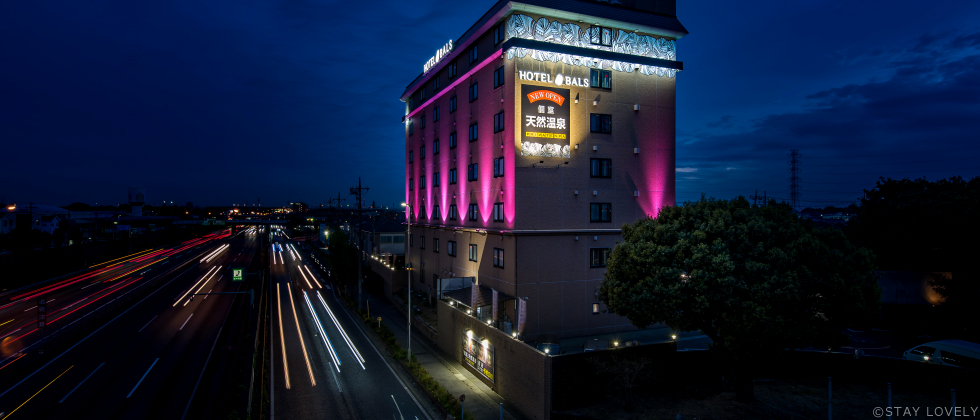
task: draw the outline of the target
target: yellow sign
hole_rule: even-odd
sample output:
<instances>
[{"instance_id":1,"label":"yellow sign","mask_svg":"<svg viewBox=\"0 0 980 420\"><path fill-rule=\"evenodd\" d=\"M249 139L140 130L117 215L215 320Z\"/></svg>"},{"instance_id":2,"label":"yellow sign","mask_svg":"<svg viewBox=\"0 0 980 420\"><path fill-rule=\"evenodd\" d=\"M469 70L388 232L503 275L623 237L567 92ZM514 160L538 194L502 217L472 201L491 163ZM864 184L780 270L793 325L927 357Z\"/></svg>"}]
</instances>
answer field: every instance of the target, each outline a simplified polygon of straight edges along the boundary
<instances>
[{"instance_id":1,"label":"yellow sign","mask_svg":"<svg viewBox=\"0 0 980 420\"><path fill-rule=\"evenodd\" d=\"M566 134L558 133L547 133L533 132L527 131L525 133L525 137L542 138L546 138L561 139L563 140L567 138Z\"/></svg>"}]
</instances>

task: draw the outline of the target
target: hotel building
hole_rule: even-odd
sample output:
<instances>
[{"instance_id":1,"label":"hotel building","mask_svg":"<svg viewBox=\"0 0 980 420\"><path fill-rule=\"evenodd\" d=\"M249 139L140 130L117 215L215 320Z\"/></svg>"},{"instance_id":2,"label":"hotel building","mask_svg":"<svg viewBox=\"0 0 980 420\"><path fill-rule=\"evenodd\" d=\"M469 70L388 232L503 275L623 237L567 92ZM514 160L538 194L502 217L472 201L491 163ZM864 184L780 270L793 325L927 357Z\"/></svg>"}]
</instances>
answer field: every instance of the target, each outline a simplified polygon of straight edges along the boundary
<instances>
[{"instance_id":1,"label":"hotel building","mask_svg":"<svg viewBox=\"0 0 980 420\"><path fill-rule=\"evenodd\" d=\"M675 204L675 87L682 63L677 60L675 42L688 33L677 19L674 0L593 1L589 0L500 0L459 38L438 47L400 97L405 103L405 190L411 234L408 239L412 288L440 292L495 326L530 342L546 335L573 337L635 329L625 318L608 312L595 296L609 252L621 238L621 225L656 215L661 208Z\"/></svg>"}]
</instances>

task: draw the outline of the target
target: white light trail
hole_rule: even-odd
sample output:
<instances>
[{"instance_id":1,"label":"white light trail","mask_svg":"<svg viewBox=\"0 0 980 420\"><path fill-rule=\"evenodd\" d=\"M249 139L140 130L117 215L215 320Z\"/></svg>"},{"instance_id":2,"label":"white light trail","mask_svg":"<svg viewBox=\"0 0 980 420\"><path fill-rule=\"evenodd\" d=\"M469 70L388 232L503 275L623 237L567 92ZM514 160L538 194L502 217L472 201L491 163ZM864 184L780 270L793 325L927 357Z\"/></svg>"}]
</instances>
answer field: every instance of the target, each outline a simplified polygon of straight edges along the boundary
<instances>
[{"instance_id":1,"label":"white light trail","mask_svg":"<svg viewBox=\"0 0 980 420\"><path fill-rule=\"evenodd\" d=\"M218 266L219 270L217 270L212 274L211 275L194 293L195 294L199 293L209 282L211 278L219 272L221 266ZM190 302L189 298L188 301L184 303L183 307L184 306L185 306Z\"/></svg>"},{"instance_id":2,"label":"white light trail","mask_svg":"<svg viewBox=\"0 0 980 420\"><path fill-rule=\"evenodd\" d=\"M317 291L317 295L319 299L334 323L340 332L345 341L348 345L358 361L362 368L366 370L363 364L365 360L353 344L346 332L341 325L321 295Z\"/></svg>"},{"instance_id":3,"label":"white light trail","mask_svg":"<svg viewBox=\"0 0 980 420\"><path fill-rule=\"evenodd\" d=\"M341 363L338 356L322 326L313 308L306 292L304 291L304 298L306 302L325 345L331 357L336 365L336 369L339 374L340 371L339 367Z\"/></svg>"},{"instance_id":4,"label":"white light trail","mask_svg":"<svg viewBox=\"0 0 980 420\"><path fill-rule=\"evenodd\" d=\"M283 370L285 375L286 389L290 389L290 382L288 370L288 366L286 352L284 337L284 333L282 324L281 305L281 298L280 293L281 285L277 283L277 305L279 322L280 334L280 338L282 349L284 368Z\"/></svg>"},{"instance_id":5,"label":"white light trail","mask_svg":"<svg viewBox=\"0 0 980 420\"><path fill-rule=\"evenodd\" d=\"M308 287L312 289L313 288L311 284L306 276L303 272L302 268L300 268L299 271L305 282L307 283Z\"/></svg>"},{"instance_id":6,"label":"white light trail","mask_svg":"<svg viewBox=\"0 0 980 420\"><path fill-rule=\"evenodd\" d=\"M207 273L200 279L189 289L178 299L176 300L172 306L175 307L177 303L179 303L185 297L190 293L190 291L194 289L199 283L210 275L212 275L212 271L217 270L215 269L219 267L212 267L210 271Z\"/></svg>"},{"instance_id":7,"label":"white light trail","mask_svg":"<svg viewBox=\"0 0 980 420\"><path fill-rule=\"evenodd\" d=\"M287 291L288 291L298 335L300 340L303 353L305 359L312 385L312 386L316 386L315 380L308 354L302 335L301 329L298 320L298 316L296 312L294 302L292 298L291 289L291 285L287 282Z\"/></svg>"},{"instance_id":8,"label":"white light trail","mask_svg":"<svg viewBox=\"0 0 980 420\"><path fill-rule=\"evenodd\" d=\"M212 259L230 246L229 244L225 244L215 250L211 253L200 260L199 262L202 263L210 262L211 260Z\"/></svg>"}]
</instances>

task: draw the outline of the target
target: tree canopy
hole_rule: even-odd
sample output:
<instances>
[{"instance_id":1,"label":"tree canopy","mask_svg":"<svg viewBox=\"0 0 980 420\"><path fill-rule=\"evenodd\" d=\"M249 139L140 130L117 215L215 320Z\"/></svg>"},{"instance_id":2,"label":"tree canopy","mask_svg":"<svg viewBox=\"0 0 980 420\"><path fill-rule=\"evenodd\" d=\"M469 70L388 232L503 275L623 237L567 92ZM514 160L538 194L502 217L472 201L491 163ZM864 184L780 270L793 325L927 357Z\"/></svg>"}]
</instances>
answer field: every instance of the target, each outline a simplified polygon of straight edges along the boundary
<instances>
[{"instance_id":1,"label":"tree canopy","mask_svg":"<svg viewBox=\"0 0 980 420\"><path fill-rule=\"evenodd\" d=\"M623 241L614 248L608 261L605 278L600 286L600 299L613 311L628 318L637 327L643 328L655 323L662 323L677 331L700 330L713 340L715 347L729 354L738 365L750 364L752 359L765 353L811 346L822 348L841 346L847 340L837 327L863 319L877 310L880 295L874 271L874 256L869 250L852 245L840 230L814 228L811 222L800 219L788 205L771 202L766 206L752 206L743 196L733 200L706 199L662 210L656 219L647 218L623 227Z\"/></svg>"}]
</instances>

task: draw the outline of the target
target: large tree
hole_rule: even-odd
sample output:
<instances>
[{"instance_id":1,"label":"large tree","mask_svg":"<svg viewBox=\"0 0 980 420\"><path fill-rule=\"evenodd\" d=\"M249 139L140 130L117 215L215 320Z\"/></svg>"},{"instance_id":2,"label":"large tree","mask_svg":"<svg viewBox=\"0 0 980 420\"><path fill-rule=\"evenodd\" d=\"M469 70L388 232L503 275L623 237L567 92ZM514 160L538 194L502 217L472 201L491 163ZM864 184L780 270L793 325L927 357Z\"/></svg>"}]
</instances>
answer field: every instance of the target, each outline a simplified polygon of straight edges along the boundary
<instances>
[{"instance_id":1,"label":"large tree","mask_svg":"<svg viewBox=\"0 0 980 420\"><path fill-rule=\"evenodd\" d=\"M753 401L751 366L760 358L788 349L838 347L848 340L838 329L842 324L859 322L876 312L880 294L874 271L874 256L869 250L853 246L839 230L814 228L812 223L800 219L788 205L772 202L765 206L754 206L740 196L733 200L703 199L663 209L655 219L647 218L623 227L623 241L614 248L608 261L605 278L600 287L600 298L609 308L641 328L660 322L677 331L701 331L714 341L713 347L732 363L738 400Z\"/></svg>"}]
</instances>

